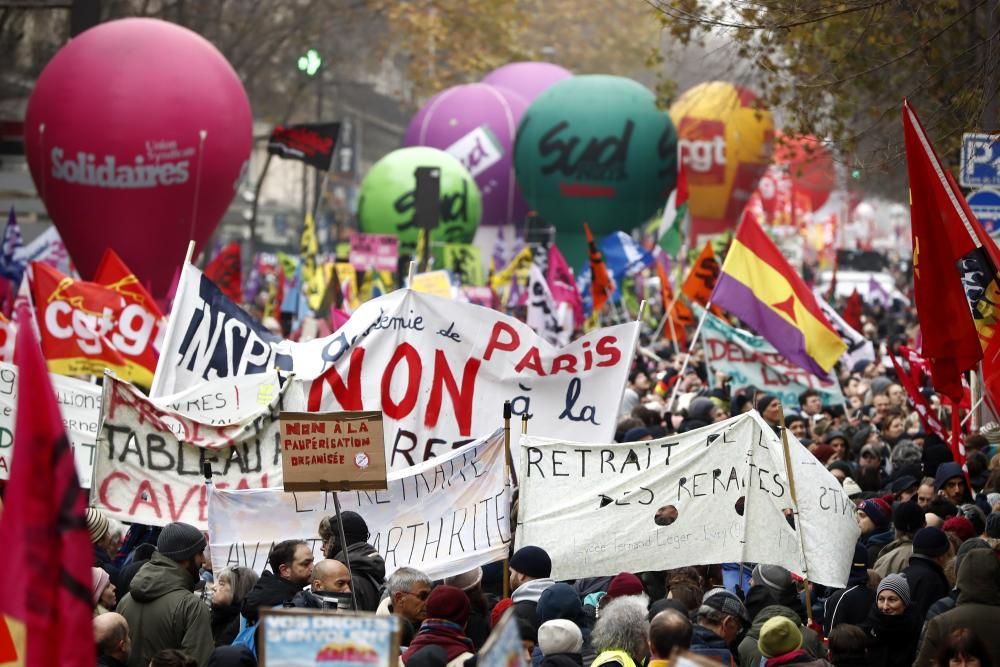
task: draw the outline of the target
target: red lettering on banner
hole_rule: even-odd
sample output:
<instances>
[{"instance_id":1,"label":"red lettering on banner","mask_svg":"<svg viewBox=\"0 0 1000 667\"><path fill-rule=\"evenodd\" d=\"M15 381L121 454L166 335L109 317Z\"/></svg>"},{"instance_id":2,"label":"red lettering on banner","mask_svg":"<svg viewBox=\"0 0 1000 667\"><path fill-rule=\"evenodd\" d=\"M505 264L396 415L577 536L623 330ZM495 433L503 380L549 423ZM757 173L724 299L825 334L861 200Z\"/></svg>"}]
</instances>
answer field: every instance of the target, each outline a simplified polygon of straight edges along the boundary
<instances>
[{"instance_id":1,"label":"red lettering on banner","mask_svg":"<svg viewBox=\"0 0 1000 667\"><path fill-rule=\"evenodd\" d=\"M563 354L555 357L552 363L551 373L554 375L562 371L566 371L572 374L576 372L576 368L577 360L575 356L571 354Z\"/></svg>"},{"instance_id":2,"label":"red lettering on banner","mask_svg":"<svg viewBox=\"0 0 1000 667\"><path fill-rule=\"evenodd\" d=\"M393 354L383 374L381 386L382 408L386 417L398 420L402 420L412 411L416 404L422 372L422 363L418 351L408 343L402 343ZM397 366L404 358L407 363L407 370L408 374L404 396L399 402L394 401L391 395L391 383Z\"/></svg>"},{"instance_id":3,"label":"red lettering on banner","mask_svg":"<svg viewBox=\"0 0 1000 667\"><path fill-rule=\"evenodd\" d=\"M204 494L205 490L205 485L193 486L189 488L182 501L179 507L175 506L174 496L172 487L169 484L164 487L167 503L172 521L179 521L183 515L184 509L190 501L193 495L197 493L200 489Z\"/></svg>"},{"instance_id":4,"label":"red lettering on banner","mask_svg":"<svg viewBox=\"0 0 1000 667\"><path fill-rule=\"evenodd\" d=\"M118 512L122 511L121 507L112 505L108 496L108 487L113 480L120 479L127 481L131 478L126 474L121 472L111 472L102 482L99 488L99 496L101 504L113 512Z\"/></svg>"},{"instance_id":5,"label":"red lettering on banner","mask_svg":"<svg viewBox=\"0 0 1000 667\"><path fill-rule=\"evenodd\" d=\"M150 480L142 480L137 490L131 506L128 511L130 515L135 515L137 508L141 505L148 505L153 511L158 519L162 518L162 514L157 496L154 491Z\"/></svg>"},{"instance_id":6,"label":"red lettering on banner","mask_svg":"<svg viewBox=\"0 0 1000 667\"><path fill-rule=\"evenodd\" d=\"M471 357L467 360L463 374L462 386L460 391L443 351L436 350L433 376L431 390L424 422L425 426L432 428L436 426L440 413L443 391L445 387L451 398L460 435L467 436L471 434L472 409L476 378L481 363L479 359Z\"/></svg>"},{"instance_id":7,"label":"red lettering on banner","mask_svg":"<svg viewBox=\"0 0 1000 667\"><path fill-rule=\"evenodd\" d=\"M510 325L501 321L497 321L494 325L492 332L483 357L483 361L490 361L495 350L506 351L514 351L519 347L520 341L519 336L514 328ZM502 342L501 337L503 333L507 334L508 340Z\"/></svg>"},{"instance_id":8,"label":"red lettering on banner","mask_svg":"<svg viewBox=\"0 0 1000 667\"><path fill-rule=\"evenodd\" d=\"M361 374L365 351L363 347L357 347L352 352L350 357L346 385L341 377L336 367L332 366L311 383L308 398L308 411L319 411L322 401L324 383L328 384L336 400L343 410L362 410L361 386Z\"/></svg>"},{"instance_id":9,"label":"red lettering on banner","mask_svg":"<svg viewBox=\"0 0 1000 667\"><path fill-rule=\"evenodd\" d=\"M515 372L520 373L526 368L533 370L543 378L546 374L542 366L539 349L533 345L514 368Z\"/></svg>"},{"instance_id":10,"label":"red lettering on banner","mask_svg":"<svg viewBox=\"0 0 1000 667\"><path fill-rule=\"evenodd\" d=\"M619 349L613 344L617 343L617 339L612 336L604 336L596 343L596 350L598 354L606 357L605 360L597 363L596 367L609 367L617 365L622 357Z\"/></svg>"}]
</instances>

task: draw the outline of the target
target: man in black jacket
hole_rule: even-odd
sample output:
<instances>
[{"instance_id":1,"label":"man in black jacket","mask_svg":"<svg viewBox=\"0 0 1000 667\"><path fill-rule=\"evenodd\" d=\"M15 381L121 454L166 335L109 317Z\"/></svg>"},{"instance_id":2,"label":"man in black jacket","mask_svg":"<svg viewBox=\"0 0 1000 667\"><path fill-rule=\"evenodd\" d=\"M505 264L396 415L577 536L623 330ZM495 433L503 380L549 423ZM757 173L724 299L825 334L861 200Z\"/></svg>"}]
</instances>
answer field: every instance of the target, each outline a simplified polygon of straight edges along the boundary
<instances>
[{"instance_id":1,"label":"man in black jacket","mask_svg":"<svg viewBox=\"0 0 1000 667\"><path fill-rule=\"evenodd\" d=\"M941 598L947 596L950 589L948 581L943 571L943 564L948 558L950 542L944 532L937 528L926 527L917 531L913 540L913 552L908 565L901 573L907 579L911 595L911 607L918 618L924 619L931 606Z\"/></svg>"},{"instance_id":2,"label":"man in black jacket","mask_svg":"<svg viewBox=\"0 0 1000 667\"><path fill-rule=\"evenodd\" d=\"M258 620L260 608L270 608L290 604L292 600L310 581L313 569L313 553L308 544L300 540L286 540L273 546L269 557L270 571L265 571L244 600L241 610L242 614L251 625Z\"/></svg>"},{"instance_id":3,"label":"man in black jacket","mask_svg":"<svg viewBox=\"0 0 1000 667\"><path fill-rule=\"evenodd\" d=\"M358 611L376 612L381 600L381 594L385 581L385 563L374 547L367 543L370 535L366 522L360 515L352 511L346 511L341 513L346 543L346 547L340 544L339 533L334 518L330 522L333 529L333 535L329 543L327 558L333 558L347 565L350 569L352 577L351 587L356 598Z\"/></svg>"},{"instance_id":4,"label":"man in black jacket","mask_svg":"<svg viewBox=\"0 0 1000 667\"><path fill-rule=\"evenodd\" d=\"M858 625L866 620L875 602L875 592L868 587L867 550L860 542L856 544L855 552L846 588L834 592L824 603L824 635L829 636L834 628L841 624Z\"/></svg>"}]
</instances>

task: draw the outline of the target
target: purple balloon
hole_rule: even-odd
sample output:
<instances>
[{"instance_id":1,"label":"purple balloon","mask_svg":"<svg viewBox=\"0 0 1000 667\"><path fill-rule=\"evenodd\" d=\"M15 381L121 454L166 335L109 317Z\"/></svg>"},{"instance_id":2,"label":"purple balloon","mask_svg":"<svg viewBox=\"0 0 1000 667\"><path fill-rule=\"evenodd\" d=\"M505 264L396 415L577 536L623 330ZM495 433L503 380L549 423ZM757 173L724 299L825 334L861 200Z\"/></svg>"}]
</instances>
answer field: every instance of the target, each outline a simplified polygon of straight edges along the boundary
<instances>
[{"instance_id":1,"label":"purple balloon","mask_svg":"<svg viewBox=\"0 0 1000 667\"><path fill-rule=\"evenodd\" d=\"M411 120L404 136L404 146L428 146L447 151L459 160L470 172L481 190L483 211L480 225L521 224L529 210L519 191L513 170L513 146L518 124L528 105L520 95L507 89L479 83L452 87L432 97Z\"/></svg>"},{"instance_id":2,"label":"purple balloon","mask_svg":"<svg viewBox=\"0 0 1000 667\"><path fill-rule=\"evenodd\" d=\"M519 94L530 103L540 94L557 82L571 77L572 73L564 68L550 63L542 62L517 62L502 66L491 72L484 77L482 82L490 85L504 87Z\"/></svg>"}]
</instances>

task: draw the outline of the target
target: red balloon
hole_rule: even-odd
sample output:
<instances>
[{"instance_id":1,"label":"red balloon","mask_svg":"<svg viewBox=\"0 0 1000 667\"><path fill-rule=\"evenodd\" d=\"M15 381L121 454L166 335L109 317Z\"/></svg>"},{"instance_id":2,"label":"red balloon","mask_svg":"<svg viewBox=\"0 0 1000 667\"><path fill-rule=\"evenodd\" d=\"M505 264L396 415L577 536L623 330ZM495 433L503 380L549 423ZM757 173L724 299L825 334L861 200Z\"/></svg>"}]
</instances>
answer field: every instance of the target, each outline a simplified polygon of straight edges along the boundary
<instances>
[{"instance_id":1,"label":"red balloon","mask_svg":"<svg viewBox=\"0 0 1000 667\"><path fill-rule=\"evenodd\" d=\"M796 191L807 193L814 211L820 209L829 197L836 184L836 179L832 153L821 141L812 135L797 136L779 135L775 144L774 162L786 171Z\"/></svg>"},{"instance_id":2,"label":"red balloon","mask_svg":"<svg viewBox=\"0 0 1000 667\"><path fill-rule=\"evenodd\" d=\"M252 117L246 93L235 71L211 43L188 29L159 20L131 18L102 24L72 39L50 61L38 79L27 108L25 123L25 150L35 185L83 278L91 278L106 247L112 247L158 297L165 295L184 257L189 239L196 242L196 253L206 243L231 202L252 148Z\"/></svg>"}]
</instances>

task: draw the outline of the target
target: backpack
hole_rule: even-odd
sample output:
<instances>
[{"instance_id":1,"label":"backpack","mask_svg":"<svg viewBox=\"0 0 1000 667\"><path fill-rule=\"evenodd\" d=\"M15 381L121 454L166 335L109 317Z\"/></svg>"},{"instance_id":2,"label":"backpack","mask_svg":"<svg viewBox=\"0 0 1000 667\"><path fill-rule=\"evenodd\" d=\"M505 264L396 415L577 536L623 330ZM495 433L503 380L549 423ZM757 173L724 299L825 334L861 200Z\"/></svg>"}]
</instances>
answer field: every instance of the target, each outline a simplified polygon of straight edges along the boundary
<instances>
[{"instance_id":1,"label":"backpack","mask_svg":"<svg viewBox=\"0 0 1000 667\"><path fill-rule=\"evenodd\" d=\"M257 659L256 638L257 623L249 624L245 616L240 613L240 621L239 630L231 645L236 646L243 646L249 649L255 660Z\"/></svg>"}]
</instances>

